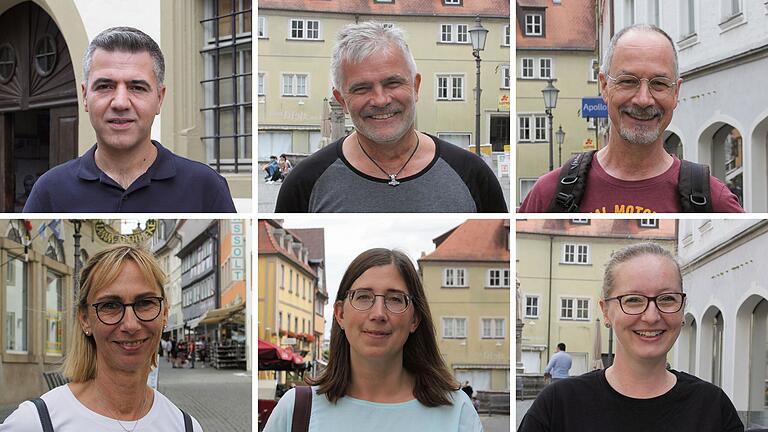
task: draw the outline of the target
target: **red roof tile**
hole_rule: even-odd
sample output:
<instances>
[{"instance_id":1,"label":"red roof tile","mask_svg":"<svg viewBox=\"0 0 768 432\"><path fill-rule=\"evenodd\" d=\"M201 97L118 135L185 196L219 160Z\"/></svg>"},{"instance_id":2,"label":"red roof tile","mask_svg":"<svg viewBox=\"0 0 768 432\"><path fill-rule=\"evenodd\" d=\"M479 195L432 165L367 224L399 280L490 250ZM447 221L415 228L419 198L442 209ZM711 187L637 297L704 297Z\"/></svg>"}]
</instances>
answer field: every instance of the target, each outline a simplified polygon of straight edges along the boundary
<instances>
[{"instance_id":1,"label":"red roof tile","mask_svg":"<svg viewBox=\"0 0 768 432\"><path fill-rule=\"evenodd\" d=\"M659 219L659 228L640 227L639 219L591 219L588 224L575 224L569 219L530 219L528 220L517 220L516 225L516 233L548 234L587 237L626 238L638 238L672 240L676 240L676 221L672 219Z\"/></svg>"},{"instance_id":2,"label":"red roof tile","mask_svg":"<svg viewBox=\"0 0 768 432\"><path fill-rule=\"evenodd\" d=\"M471 16L510 17L510 3L506 0L465 0L462 6L445 6L442 0L396 0L391 3L376 3L372 0L260 0L257 7L261 10L276 10L310 12L344 13L349 14L384 15Z\"/></svg>"},{"instance_id":3,"label":"red roof tile","mask_svg":"<svg viewBox=\"0 0 768 432\"><path fill-rule=\"evenodd\" d=\"M567 0L558 5L553 4L552 0L517 0L517 12L516 41L518 49L554 48L567 49L583 49L594 50L596 45L595 6L595 0ZM545 37L523 37L524 15L523 10L526 6L545 10Z\"/></svg>"},{"instance_id":4,"label":"red roof tile","mask_svg":"<svg viewBox=\"0 0 768 432\"><path fill-rule=\"evenodd\" d=\"M510 258L509 243L509 226L507 220L491 220L487 219L477 220L470 219L452 230L439 236L432 241L437 245L435 251L422 257L418 261L498 261L509 262Z\"/></svg>"},{"instance_id":5,"label":"red roof tile","mask_svg":"<svg viewBox=\"0 0 768 432\"><path fill-rule=\"evenodd\" d=\"M305 263L294 254L292 250L286 249L279 245L273 234L273 229L282 227L281 223L274 220L260 219L258 222L258 254L262 255L269 254L279 254L311 274L316 275L315 271L306 263ZM287 234L294 234L289 230L285 230Z\"/></svg>"}]
</instances>

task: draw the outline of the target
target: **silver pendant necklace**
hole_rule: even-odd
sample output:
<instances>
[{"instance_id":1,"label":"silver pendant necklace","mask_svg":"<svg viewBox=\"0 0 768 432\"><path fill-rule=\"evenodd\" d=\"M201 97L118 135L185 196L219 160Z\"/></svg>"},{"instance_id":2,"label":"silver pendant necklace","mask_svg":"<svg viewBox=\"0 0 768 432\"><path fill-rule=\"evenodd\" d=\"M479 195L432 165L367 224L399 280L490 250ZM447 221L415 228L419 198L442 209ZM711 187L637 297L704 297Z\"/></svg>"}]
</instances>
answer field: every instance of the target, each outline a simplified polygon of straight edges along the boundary
<instances>
[{"instance_id":1,"label":"silver pendant necklace","mask_svg":"<svg viewBox=\"0 0 768 432\"><path fill-rule=\"evenodd\" d=\"M414 129L414 132L417 138L417 142L415 147L413 151L409 157L400 169L395 173L391 174L385 171L366 151L361 144L359 140L359 136L356 134L357 141L360 148L367 158L384 174L389 177L390 181L388 183L389 186L395 187L401 183L396 179L398 175L400 175L404 169L411 160L415 154L418 149L420 141L418 134Z\"/></svg>"},{"instance_id":2,"label":"silver pendant necklace","mask_svg":"<svg viewBox=\"0 0 768 432\"><path fill-rule=\"evenodd\" d=\"M146 389L144 392L144 399L140 408L139 413L139 418L135 422L131 429L127 429L119 419L115 415L115 419L123 431L128 432L134 432L138 425L141 419L141 415L148 399ZM109 411L114 415L114 410L113 412L110 407Z\"/></svg>"}]
</instances>

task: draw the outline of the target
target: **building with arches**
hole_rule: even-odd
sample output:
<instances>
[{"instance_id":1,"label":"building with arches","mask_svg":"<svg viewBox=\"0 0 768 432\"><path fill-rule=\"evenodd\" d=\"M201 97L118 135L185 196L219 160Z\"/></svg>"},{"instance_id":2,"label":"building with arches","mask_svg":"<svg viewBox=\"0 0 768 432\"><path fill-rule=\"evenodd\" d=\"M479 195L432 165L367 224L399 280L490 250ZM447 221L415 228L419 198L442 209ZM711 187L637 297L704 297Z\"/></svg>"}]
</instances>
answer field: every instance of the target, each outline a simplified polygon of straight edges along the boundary
<instances>
[{"instance_id":1,"label":"building with arches","mask_svg":"<svg viewBox=\"0 0 768 432\"><path fill-rule=\"evenodd\" d=\"M251 108L251 0L198 0L181 2L68 0L0 0L0 173L0 205L3 212L20 212L33 181L48 169L85 153L97 140L82 102L83 56L90 40L107 27L130 26L142 30L158 42L165 56L166 72L164 83L168 89L161 112L154 121L151 136L176 154L208 164L226 178L239 211L250 210L251 186L252 121Z\"/></svg>"},{"instance_id":2,"label":"building with arches","mask_svg":"<svg viewBox=\"0 0 768 432\"><path fill-rule=\"evenodd\" d=\"M739 412L746 412L746 426L766 426L763 412L766 408L766 373L768 362L768 282L765 277L765 251L768 246L768 220L733 220L707 219L698 220L679 220L679 239L678 248L683 274L683 286L688 295L685 311L685 325L670 357L673 368L687 372L720 386L731 399Z\"/></svg>"}]
</instances>

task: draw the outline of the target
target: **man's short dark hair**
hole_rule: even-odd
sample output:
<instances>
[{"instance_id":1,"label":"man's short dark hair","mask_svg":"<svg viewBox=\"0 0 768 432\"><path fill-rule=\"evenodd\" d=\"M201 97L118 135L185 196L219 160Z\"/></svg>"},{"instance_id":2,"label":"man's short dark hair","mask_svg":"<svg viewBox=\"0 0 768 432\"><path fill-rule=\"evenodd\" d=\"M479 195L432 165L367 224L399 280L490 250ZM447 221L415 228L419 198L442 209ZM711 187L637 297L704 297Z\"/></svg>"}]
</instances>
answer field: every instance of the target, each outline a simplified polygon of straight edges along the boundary
<instances>
[{"instance_id":1,"label":"man's short dark hair","mask_svg":"<svg viewBox=\"0 0 768 432\"><path fill-rule=\"evenodd\" d=\"M135 28L129 27L112 27L101 32L91 41L85 53L83 62L84 80L87 86L89 73L91 68L94 53L98 48L109 52L120 51L133 53L142 52L148 52L152 58L154 64L153 68L159 85L163 86L165 68L164 57L157 43L149 36L143 32Z\"/></svg>"},{"instance_id":2,"label":"man's short dark hair","mask_svg":"<svg viewBox=\"0 0 768 432\"><path fill-rule=\"evenodd\" d=\"M562 343L558 343L557 346L560 351L566 351L566 344L561 342Z\"/></svg>"}]
</instances>

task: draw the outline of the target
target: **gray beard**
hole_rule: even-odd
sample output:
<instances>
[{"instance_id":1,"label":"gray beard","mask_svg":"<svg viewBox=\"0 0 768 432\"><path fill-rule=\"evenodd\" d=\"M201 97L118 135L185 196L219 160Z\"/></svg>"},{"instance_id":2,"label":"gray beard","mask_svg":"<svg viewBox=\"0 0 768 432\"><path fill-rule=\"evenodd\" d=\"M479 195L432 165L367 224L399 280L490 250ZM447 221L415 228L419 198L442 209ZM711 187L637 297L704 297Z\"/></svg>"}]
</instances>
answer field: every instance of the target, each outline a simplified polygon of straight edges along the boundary
<instances>
[{"instance_id":1,"label":"gray beard","mask_svg":"<svg viewBox=\"0 0 768 432\"><path fill-rule=\"evenodd\" d=\"M651 130L647 128L619 128L619 134L623 139L632 144L641 145L648 145L656 142L661 134L658 128Z\"/></svg>"}]
</instances>

